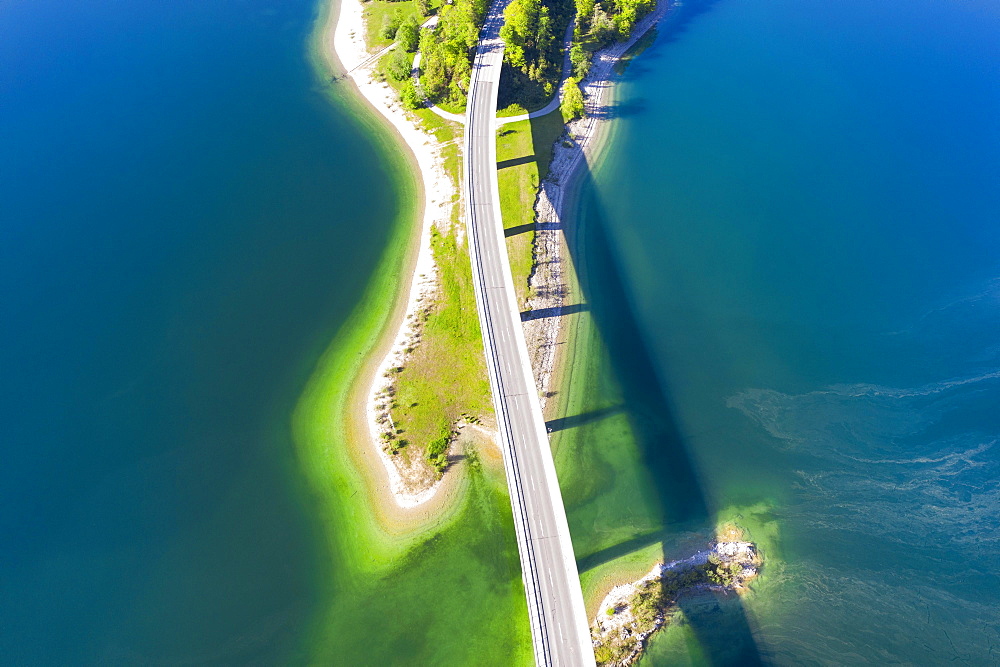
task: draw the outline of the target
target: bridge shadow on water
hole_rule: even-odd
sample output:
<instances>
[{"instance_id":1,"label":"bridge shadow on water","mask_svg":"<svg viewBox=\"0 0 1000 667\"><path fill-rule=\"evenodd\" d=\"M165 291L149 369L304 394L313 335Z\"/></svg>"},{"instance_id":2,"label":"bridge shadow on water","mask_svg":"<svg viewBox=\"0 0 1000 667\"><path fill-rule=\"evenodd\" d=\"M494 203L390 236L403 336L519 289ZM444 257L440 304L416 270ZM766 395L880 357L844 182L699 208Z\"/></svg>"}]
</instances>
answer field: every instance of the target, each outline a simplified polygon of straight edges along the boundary
<instances>
[{"instance_id":1,"label":"bridge shadow on water","mask_svg":"<svg viewBox=\"0 0 1000 667\"><path fill-rule=\"evenodd\" d=\"M685 532L709 532L715 529L716 509L712 507L676 419L669 391L661 376L662 361L655 357L636 313L630 293L588 165L582 164L574 177L575 191L582 198L576 211L564 210L564 218L569 222L564 231L574 267L578 268L582 298L573 299L585 303L605 357L605 367L620 395L621 401L612 407L585 410L583 414L562 416L547 423L551 430L566 433L576 429L584 448L601 446L599 442L587 441L587 428L604 419L626 417L643 468L653 488L652 499L636 489L636 502L655 506L646 508L662 529L643 533L591 553L576 554L581 573L658 543L666 559L688 556L675 550L676 535ZM704 658L712 665L753 665L763 663L744 607L738 596L703 592L683 595L677 602L696 638ZM660 26L659 40L675 41L691 22L714 6L716 0L690 1Z\"/></svg>"},{"instance_id":2,"label":"bridge shadow on water","mask_svg":"<svg viewBox=\"0 0 1000 667\"><path fill-rule=\"evenodd\" d=\"M549 432L555 432L577 427L582 425L600 420L612 415L618 414L624 411L624 406L619 405L590 411L584 413L550 420L546 422L546 426Z\"/></svg>"},{"instance_id":3,"label":"bridge shadow on water","mask_svg":"<svg viewBox=\"0 0 1000 667\"><path fill-rule=\"evenodd\" d=\"M570 304L556 307L545 308L523 311L520 314L521 321L524 322L552 317L558 317L587 311L589 307L585 304Z\"/></svg>"},{"instance_id":4,"label":"bridge shadow on water","mask_svg":"<svg viewBox=\"0 0 1000 667\"><path fill-rule=\"evenodd\" d=\"M650 508L664 530L643 534L590 554L577 554L581 573L659 542L665 558L684 557L673 550L671 536L684 531L713 531L715 516L674 415L672 402L659 370L663 363L654 356L638 319L615 252L596 190L589 186L590 172L577 174L584 199L567 237L574 264L582 268L580 286L623 403L605 411L566 416L549 422L567 430L625 412L642 464L652 483L655 507ZM700 593L683 595L677 601L707 660L714 665L752 665L762 663L745 611L738 596ZM592 442L584 442L584 447L597 445Z\"/></svg>"}]
</instances>

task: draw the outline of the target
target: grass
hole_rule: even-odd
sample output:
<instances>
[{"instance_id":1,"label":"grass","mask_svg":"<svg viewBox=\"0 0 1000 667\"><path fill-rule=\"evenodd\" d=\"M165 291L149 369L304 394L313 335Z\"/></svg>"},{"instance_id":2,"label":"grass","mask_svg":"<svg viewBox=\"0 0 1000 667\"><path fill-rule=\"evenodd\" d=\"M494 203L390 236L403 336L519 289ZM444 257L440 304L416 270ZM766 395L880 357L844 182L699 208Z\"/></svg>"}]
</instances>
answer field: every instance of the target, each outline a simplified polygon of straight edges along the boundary
<instances>
[{"instance_id":1,"label":"grass","mask_svg":"<svg viewBox=\"0 0 1000 667\"><path fill-rule=\"evenodd\" d=\"M432 231L432 249L439 274L440 288L429 305L419 343L408 357L395 382L395 406L390 412L401 439L408 443L401 453L406 456L427 455L429 446L443 438L450 439L454 424L464 416L480 419L492 414L491 396L484 359L481 335L473 290L469 252L464 236L459 234L460 214L457 193L452 200L448 229ZM419 123L442 147L443 168L456 187L460 180L461 165L458 141L462 128L427 109L419 109L413 112ZM399 90L404 83L386 76L387 83Z\"/></svg>"},{"instance_id":2,"label":"grass","mask_svg":"<svg viewBox=\"0 0 1000 667\"><path fill-rule=\"evenodd\" d=\"M465 415L480 419L493 412L473 289L469 252L463 237L459 239L457 228L453 226L445 231L433 230L432 246L439 273L440 289L424 323L420 341L406 361L397 381L396 406L391 412L397 428L403 430L400 436L425 455L429 446L442 438L450 439L455 423Z\"/></svg>"},{"instance_id":3,"label":"grass","mask_svg":"<svg viewBox=\"0 0 1000 667\"><path fill-rule=\"evenodd\" d=\"M534 206L540 181L547 175L552 157L552 145L563 130L563 123L558 110L542 117L508 124L498 130L497 145L498 176L501 210L505 230L513 230L506 240L517 300L521 307L525 307L530 295L528 282L534 263L535 214Z\"/></svg>"}]
</instances>

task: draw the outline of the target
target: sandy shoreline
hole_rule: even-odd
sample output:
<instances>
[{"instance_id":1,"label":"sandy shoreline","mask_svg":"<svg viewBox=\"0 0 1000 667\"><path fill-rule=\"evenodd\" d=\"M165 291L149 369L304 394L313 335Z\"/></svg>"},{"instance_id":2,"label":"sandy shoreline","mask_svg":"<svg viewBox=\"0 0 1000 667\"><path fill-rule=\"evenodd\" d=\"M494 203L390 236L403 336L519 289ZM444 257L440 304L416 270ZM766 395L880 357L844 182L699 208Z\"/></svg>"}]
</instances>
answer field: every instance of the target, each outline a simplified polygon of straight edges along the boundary
<instances>
[{"instance_id":1,"label":"sandy shoreline","mask_svg":"<svg viewBox=\"0 0 1000 667\"><path fill-rule=\"evenodd\" d=\"M371 67L376 64L365 42L363 7L360 0L340 0L337 7L330 7L331 14L320 34L320 51L330 70L338 74L351 72L336 85L354 84L363 100L389 123L409 149L418 172L422 192L420 232L414 264L402 270L406 280L402 286L408 293L403 311L388 328L395 333L392 344L372 372L367 375L369 384L364 397L368 442L360 447L369 453L360 455L362 467L372 469L370 455L373 451L382 463L381 470L367 470L368 476L375 478L379 504L388 514L405 515L419 506L426 504L442 490L449 490L456 485L452 479L456 475L447 475L430 486L415 491L412 481L413 466L399 466L380 445L381 427L377 407L378 395L392 381L386 376L389 369L400 365L416 333L419 313L438 288L437 271L431 247L431 230L435 224L447 225L449 206L455 195L455 185L444 171L439 145L434 138L423 131L402 107L394 90L371 77ZM384 506L391 503L396 506L396 511Z\"/></svg>"}]
</instances>

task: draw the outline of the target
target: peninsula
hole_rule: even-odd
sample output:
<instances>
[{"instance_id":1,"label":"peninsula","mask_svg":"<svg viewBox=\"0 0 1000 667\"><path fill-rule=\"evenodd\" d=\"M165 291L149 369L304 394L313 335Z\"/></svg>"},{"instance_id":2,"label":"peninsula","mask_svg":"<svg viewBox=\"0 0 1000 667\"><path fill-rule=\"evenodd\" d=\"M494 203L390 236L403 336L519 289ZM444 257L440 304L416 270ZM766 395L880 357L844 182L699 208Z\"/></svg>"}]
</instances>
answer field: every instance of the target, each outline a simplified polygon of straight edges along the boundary
<instances>
[{"instance_id":1,"label":"peninsula","mask_svg":"<svg viewBox=\"0 0 1000 667\"><path fill-rule=\"evenodd\" d=\"M366 405L371 443L384 471L382 494L402 511L415 510L454 485L455 475L448 472L472 445L468 433L479 436L478 451L489 441L502 452L514 515L537 664L589 664L594 659L573 549L538 397L546 395L554 373L559 318L522 317L522 312L562 310L561 240L556 236L574 171L595 150L615 64L666 11L666 4L622 3L613 17L599 4L576 6L576 18L534 0L498 1L491 6L462 2L435 9L426 2L403 3L391 14L376 0L367 8L348 0L324 42L334 84L352 80L367 102L391 123L413 154L426 198L408 293L393 340L370 382ZM516 261L525 244L507 244L497 177L497 125L528 121L551 114L559 118L558 131L549 138L548 172L536 171L532 185L514 189L513 203L530 221L530 262ZM439 45L450 41L464 24L466 48L477 45L471 68L460 58L445 63ZM449 392L445 359L460 361L463 390ZM473 291L480 327L471 329L467 303ZM446 153L456 145L459 126L464 125L464 152ZM468 379L489 377L495 410L490 410L486 385ZM458 190L457 165L463 165L463 189ZM567 34L562 44L553 38L558 26ZM458 222L463 199L467 234ZM375 33L372 22L380 15L382 25ZM497 119L498 99L507 110Z\"/></svg>"}]
</instances>

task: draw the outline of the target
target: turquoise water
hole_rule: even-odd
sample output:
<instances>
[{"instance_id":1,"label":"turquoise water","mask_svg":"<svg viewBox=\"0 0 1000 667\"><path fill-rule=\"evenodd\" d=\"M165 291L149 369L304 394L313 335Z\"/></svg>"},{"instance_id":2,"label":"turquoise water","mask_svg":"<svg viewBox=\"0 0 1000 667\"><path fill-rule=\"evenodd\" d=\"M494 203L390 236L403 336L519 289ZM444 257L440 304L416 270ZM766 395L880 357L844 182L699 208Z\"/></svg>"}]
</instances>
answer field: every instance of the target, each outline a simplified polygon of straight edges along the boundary
<instances>
[{"instance_id":1,"label":"turquoise water","mask_svg":"<svg viewBox=\"0 0 1000 667\"><path fill-rule=\"evenodd\" d=\"M905 3L723 0L709 4L690 2L664 26L657 42L629 67L620 90L616 130L607 155L583 191L582 232L595 277L588 295L594 315L612 349L609 368L627 383L622 392L635 423L656 422L646 460L660 489L648 526L710 524L733 507L762 506L778 527L780 549L757 592L735 611L713 606L691 612L723 626L741 611L751 632L736 659L719 648L733 638L723 633L668 634L651 646L648 665L761 660L781 664L995 663L1000 639L1000 577L1000 411L1000 66L1000 9L989 1L917 0ZM615 346L635 334L643 345Z\"/></svg>"},{"instance_id":2,"label":"turquoise water","mask_svg":"<svg viewBox=\"0 0 1000 667\"><path fill-rule=\"evenodd\" d=\"M0 351L3 464L0 468L0 655L6 664L283 662L301 647L304 632L324 607L334 569L289 436L291 414L317 359L357 302L389 238L399 207L396 167L345 110L318 91L305 51L314 16L313 1L43 2L9 1L0 10L0 295Z\"/></svg>"},{"instance_id":3,"label":"turquoise water","mask_svg":"<svg viewBox=\"0 0 1000 667\"><path fill-rule=\"evenodd\" d=\"M649 664L766 660L781 663L994 662L998 635L998 374L1000 106L996 49L1000 12L985 0L961 3L921 0L897 6L858 2L726 0L703 6L691 1L628 72L612 151L585 192L583 230L591 255L591 308L615 354L604 369L608 393L587 424L645 440L631 478L610 467L588 471L594 502L570 498L575 540L601 551L619 534L699 529L736 507L756 507L778 526L781 544L758 592L742 605L688 607L694 637L669 633L651 647ZM150 662L285 662L298 655L317 618L334 615L319 644L360 661L370 640L364 631L398 609L422 611L398 627L387 624L379 658L453 660L475 650L446 621L467 603L462 631L506 639L500 660L519 647L522 618L506 516L473 540L453 529L385 578L346 590L288 434L290 415L319 356L360 298L402 208L389 160L346 112L317 91L303 50L313 17L312 2L133 2L14 2L0 10L0 365L4 379L0 530L0 655L9 663ZM441 602L421 584L473 542ZM484 526L476 511L492 514L502 494L481 494L459 527ZM631 524L600 503L602 491L622 496ZM610 439L602 443L612 459L632 451Z\"/></svg>"}]
</instances>

